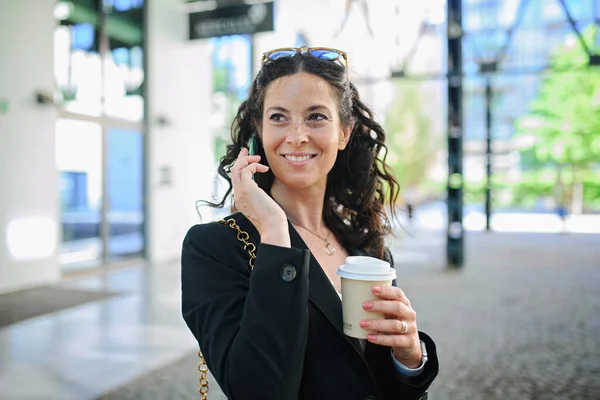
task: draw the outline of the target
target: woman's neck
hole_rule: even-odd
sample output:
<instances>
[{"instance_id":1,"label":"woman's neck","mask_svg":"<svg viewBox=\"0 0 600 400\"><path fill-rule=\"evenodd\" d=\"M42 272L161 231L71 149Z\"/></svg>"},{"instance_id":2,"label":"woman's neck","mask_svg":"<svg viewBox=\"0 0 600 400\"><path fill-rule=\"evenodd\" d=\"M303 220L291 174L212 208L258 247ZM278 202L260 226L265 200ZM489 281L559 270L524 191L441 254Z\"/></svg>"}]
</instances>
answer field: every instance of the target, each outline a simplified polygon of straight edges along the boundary
<instances>
[{"instance_id":1,"label":"woman's neck","mask_svg":"<svg viewBox=\"0 0 600 400\"><path fill-rule=\"evenodd\" d=\"M292 190L276 180L271 189L271 196L281 207L292 222L305 228L319 233L323 228L323 217L322 219L325 191L325 186L321 187L315 186L301 190Z\"/></svg>"}]
</instances>

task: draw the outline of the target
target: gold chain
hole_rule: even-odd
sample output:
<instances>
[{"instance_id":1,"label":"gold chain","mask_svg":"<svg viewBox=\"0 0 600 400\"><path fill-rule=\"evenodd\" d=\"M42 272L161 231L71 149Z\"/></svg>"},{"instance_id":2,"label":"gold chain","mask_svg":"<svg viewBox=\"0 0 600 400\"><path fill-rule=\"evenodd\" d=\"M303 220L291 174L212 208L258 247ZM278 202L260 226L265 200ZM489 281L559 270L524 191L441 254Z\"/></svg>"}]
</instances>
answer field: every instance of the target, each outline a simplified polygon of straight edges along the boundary
<instances>
[{"instance_id":1,"label":"gold chain","mask_svg":"<svg viewBox=\"0 0 600 400\"><path fill-rule=\"evenodd\" d=\"M244 248L250 256L249 263L250 268L253 269L254 265L256 247L253 243L249 241L250 238L248 233L242 230L233 218L226 220L220 220L219 222L236 230L237 232L237 239L244 244ZM205 359L200 351L197 352L200 359L197 367L200 374L199 380L200 384L199 392L201 396L201 400L207 400L207 394L209 390L209 386L207 374L208 368Z\"/></svg>"},{"instance_id":2,"label":"gold chain","mask_svg":"<svg viewBox=\"0 0 600 400\"><path fill-rule=\"evenodd\" d=\"M250 268L253 269L254 267L254 260L256 259L255 250L256 252L256 247L253 243L249 241L250 237L248 233L242 230L233 218L225 220L220 220L219 222L236 230L237 232L237 239L244 244L244 248L248 253L250 257L249 262Z\"/></svg>"},{"instance_id":3,"label":"gold chain","mask_svg":"<svg viewBox=\"0 0 600 400\"><path fill-rule=\"evenodd\" d=\"M300 227L316 236L325 242L325 246L327 250L328 255L332 256L336 253L336 249L335 248L329 240L329 238L331 235L331 230L329 230L327 237L323 237L319 234L301 225L294 220L293 220L288 217L288 219L291 223Z\"/></svg>"},{"instance_id":4,"label":"gold chain","mask_svg":"<svg viewBox=\"0 0 600 400\"><path fill-rule=\"evenodd\" d=\"M207 394L209 390L209 387L207 375L208 367L202 354L199 350L197 355L201 358L197 368L200 373L200 377L199 379L200 385L199 392L201 396L201 400L207 400Z\"/></svg>"}]
</instances>

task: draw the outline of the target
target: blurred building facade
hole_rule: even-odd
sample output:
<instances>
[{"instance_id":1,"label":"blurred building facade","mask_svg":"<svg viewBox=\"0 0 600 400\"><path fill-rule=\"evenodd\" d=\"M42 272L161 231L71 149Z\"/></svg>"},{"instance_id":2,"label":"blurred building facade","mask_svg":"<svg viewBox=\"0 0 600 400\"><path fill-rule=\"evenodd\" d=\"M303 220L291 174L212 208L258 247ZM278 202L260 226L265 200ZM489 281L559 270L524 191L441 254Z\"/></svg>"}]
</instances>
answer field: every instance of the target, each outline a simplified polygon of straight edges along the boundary
<instances>
[{"instance_id":1,"label":"blurred building facade","mask_svg":"<svg viewBox=\"0 0 600 400\"><path fill-rule=\"evenodd\" d=\"M484 182L486 173L486 154L485 90L486 80L490 79L493 90L492 111L492 170L496 173L502 173L514 182L521 179L522 165L518 148L514 139L515 121L526 113L540 88L540 84L547 74L551 54L568 41L577 41L576 34L560 1L532 0L528 1L512 0L468 0L463 2L465 38L464 42L465 84L464 112L465 158L465 179L476 184ZM600 14L600 3L594 0L565 0L564 4L580 33L597 21ZM478 64L498 60L498 72L488 76L479 72ZM538 211L552 211L551 206L547 207L541 198L540 203L533 208ZM502 208L506 202L502 193L497 193L497 208ZM471 201L481 202L482 198L469 192Z\"/></svg>"},{"instance_id":2,"label":"blurred building facade","mask_svg":"<svg viewBox=\"0 0 600 400\"><path fill-rule=\"evenodd\" d=\"M188 15L194 5L174 0L52 0L20 1L2 0L0 20L2 67L0 78L1 127L0 222L0 293L57 282L64 276L82 271L101 271L109 264L145 257L151 264L177 260L182 239L188 227L200 221L195 204L198 199L210 199L215 188L214 171L224 124L229 126L231 103L243 99L253 72L260 64L260 53L272 48L299 45L330 46L345 49L349 54L351 75L361 88L366 101L384 105L392 94L384 94L390 69L396 61L398 46L404 43L388 32L403 19L408 31L417 29L396 0L378 8L365 1L306 1L279 0L275 2L275 31L256 35L189 41L188 36ZM201 208L202 220L214 218L211 209ZM222 100L235 91L235 99ZM228 69L224 80L217 77Z\"/></svg>"},{"instance_id":3,"label":"blurred building facade","mask_svg":"<svg viewBox=\"0 0 600 400\"><path fill-rule=\"evenodd\" d=\"M446 134L446 52L445 1L431 0L410 5L400 0L377 2L362 0L275 0L275 32L189 41L188 36L188 14L195 5L178 0L0 0L0 67L0 189L0 293L58 281L67 272L102 269L108 264L142 257L155 264L178 259L182 238L189 226L200 221L195 202L223 192L215 178L215 166L229 137L229 124L238 104L244 99L262 52L273 48L305 45L336 47L348 51L351 78L384 126L395 112L396 99L410 92L398 82L416 84L420 95L419 109L428 121L433 140L443 141ZM528 4L505 56L502 68L516 71L546 66L548 54L572 30L558 1L465 0L465 179L481 180L485 173L484 78L477 72L477 61L496 54L523 4ZM511 141L514 120L525 111L539 84L540 73L494 74L493 83L497 97L494 103L494 170L519 170L519 161ZM598 17L598 3L593 0L571 0L565 1L580 29ZM428 177L443 183L447 179L445 148L437 147ZM401 71L421 79L391 79L391 71ZM202 221L216 217L212 209L201 207Z\"/></svg>"},{"instance_id":4,"label":"blurred building facade","mask_svg":"<svg viewBox=\"0 0 600 400\"><path fill-rule=\"evenodd\" d=\"M175 260L179 255L182 238L189 226L197 221L194 200L210 195L210 176L204 173L212 167L211 135L204 127L210 111L210 82L209 44L187 41L187 13L179 2L167 0L147 2L140 0L16 1L2 0L0 17L1 51L0 98L2 102L0 156L2 160L0 208L0 293L58 281L67 271L102 268L109 263L133 257L144 257L154 263Z\"/></svg>"}]
</instances>

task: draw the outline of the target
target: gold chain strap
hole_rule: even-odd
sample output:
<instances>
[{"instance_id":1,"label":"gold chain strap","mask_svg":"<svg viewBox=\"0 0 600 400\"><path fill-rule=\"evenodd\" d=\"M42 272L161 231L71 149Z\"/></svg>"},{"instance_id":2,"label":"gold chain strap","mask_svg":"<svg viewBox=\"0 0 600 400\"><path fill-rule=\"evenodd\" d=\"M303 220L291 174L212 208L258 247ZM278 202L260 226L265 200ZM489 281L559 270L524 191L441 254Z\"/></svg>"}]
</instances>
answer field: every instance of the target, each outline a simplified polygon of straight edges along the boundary
<instances>
[{"instance_id":1,"label":"gold chain strap","mask_svg":"<svg viewBox=\"0 0 600 400\"><path fill-rule=\"evenodd\" d=\"M249 242L250 237L248 233L242 230L233 218L226 220L220 220L219 222L237 231L237 239L244 244L244 248L250 256L249 263L250 268L253 269L254 265L256 246L250 240ZM200 373L199 381L200 385L199 392L201 396L201 400L207 400L207 394L209 390L209 386L207 374L208 368L205 360L200 350L198 354L200 361L197 368Z\"/></svg>"},{"instance_id":2,"label":"gold chain strap","mask_svg":"<svg viewBox=\"0 0 600 400\"><path fill-rule=\"evenodd\" d=\"M208 367L202 354L199 350L197 355L201 358L197 368L200 373L199 381L200 385L199 392L201 396L201 400L207 400L207 394L209 390L209 387L207 375Z\"/></svg>"},{"instance_id":3,"label":"gold chain strap","mask_svg":"<svg viewBox=\"0 0 600 400\"><path fill-rule=\"evenodd\" d=\"M244 244L244 248L248 253L250 257L249 262L250 268L253 269L254 265L254 260L256 259L255 250L256 252L256 247L253 243L249 241L250 237L248 233L242 230L233 218L225 220L220 220L219 222L227 226L228 226L237 231L237 239Z\"/></svg>"}]
</instances>

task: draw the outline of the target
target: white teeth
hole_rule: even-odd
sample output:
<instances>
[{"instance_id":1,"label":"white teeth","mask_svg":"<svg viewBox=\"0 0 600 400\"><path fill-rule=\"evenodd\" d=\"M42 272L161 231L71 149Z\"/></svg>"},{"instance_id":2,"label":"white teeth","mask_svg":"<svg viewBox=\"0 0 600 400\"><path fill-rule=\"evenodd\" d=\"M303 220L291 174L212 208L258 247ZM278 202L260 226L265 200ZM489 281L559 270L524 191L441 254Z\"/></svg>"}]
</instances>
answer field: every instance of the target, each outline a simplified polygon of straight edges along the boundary
<instances>
[{"instance_id":1,"label":"white teeth","mask_svg":"<svg viewBox=\"0 0 600 400\"><path fill-rule=\"evenodd\" d=\"M309 155L301 156L297 156L285 155L285 158L291 161L298 162L307 160L311 158L313 157Z\"/></svg>"}]
</instances>

